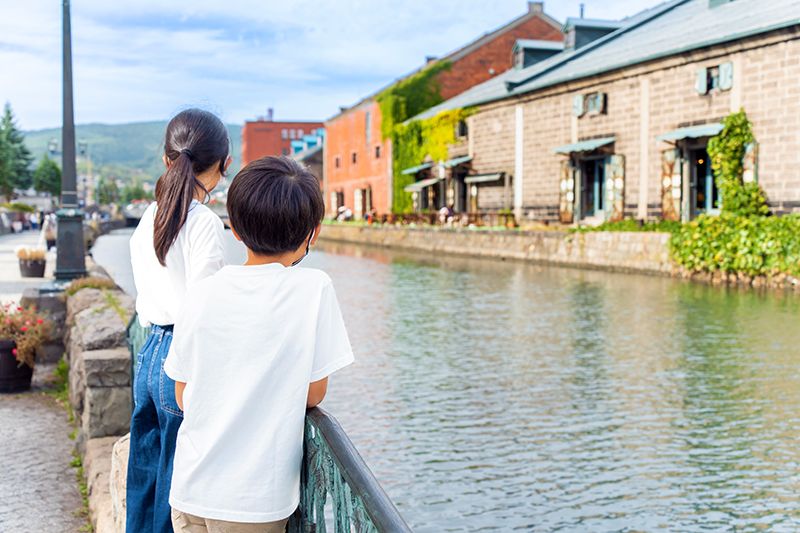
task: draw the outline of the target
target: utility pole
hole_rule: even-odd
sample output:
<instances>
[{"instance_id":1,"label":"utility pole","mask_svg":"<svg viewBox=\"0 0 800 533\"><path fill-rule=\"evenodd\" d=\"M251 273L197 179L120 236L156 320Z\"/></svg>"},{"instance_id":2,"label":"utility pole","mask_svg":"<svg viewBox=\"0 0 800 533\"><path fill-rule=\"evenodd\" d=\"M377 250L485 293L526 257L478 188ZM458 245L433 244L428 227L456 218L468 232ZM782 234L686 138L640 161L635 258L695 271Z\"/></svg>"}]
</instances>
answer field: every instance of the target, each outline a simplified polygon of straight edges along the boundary
<instances>
[{"instance_id":1,"label":"utility pole","mask_svg":"<svg viewBox=\"0 0 800 533\"><path fill-rule=\"evenodd\" d=\"M57 213L57 258L55 274L56 280L72 280L86 275L84 238L83 233L83 212L78 206L77 192L76 151L73 100L70 9L70 0L63 0L63 113L62 136L62 179L61 206Z\"/></svg>"}]
</instances>

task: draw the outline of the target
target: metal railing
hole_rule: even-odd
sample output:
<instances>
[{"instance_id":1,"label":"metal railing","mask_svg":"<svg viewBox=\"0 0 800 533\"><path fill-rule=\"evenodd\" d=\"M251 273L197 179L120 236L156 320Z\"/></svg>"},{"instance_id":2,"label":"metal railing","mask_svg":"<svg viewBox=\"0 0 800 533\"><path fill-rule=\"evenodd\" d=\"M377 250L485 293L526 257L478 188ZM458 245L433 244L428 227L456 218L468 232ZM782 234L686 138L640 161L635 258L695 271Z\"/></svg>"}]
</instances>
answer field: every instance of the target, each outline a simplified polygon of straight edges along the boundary
<instances>
[{"instance_id":1,"label":"metal railing","mask_svg":"<svg viewBox=\"0 0 800 533\"><path fill-rule=\"evenodd\" d=\"M305 419L304 451L301 472L300 505L287 524L287 533L327 533L329 529L334 533L406 533L412 532L336 419L324 410L318 407L308 411ZM146 341L148 328L141 327L135 315L127 327L127 339L131 357L131 386L133 387L137 356Z\"/></svg>"}]
</instances>

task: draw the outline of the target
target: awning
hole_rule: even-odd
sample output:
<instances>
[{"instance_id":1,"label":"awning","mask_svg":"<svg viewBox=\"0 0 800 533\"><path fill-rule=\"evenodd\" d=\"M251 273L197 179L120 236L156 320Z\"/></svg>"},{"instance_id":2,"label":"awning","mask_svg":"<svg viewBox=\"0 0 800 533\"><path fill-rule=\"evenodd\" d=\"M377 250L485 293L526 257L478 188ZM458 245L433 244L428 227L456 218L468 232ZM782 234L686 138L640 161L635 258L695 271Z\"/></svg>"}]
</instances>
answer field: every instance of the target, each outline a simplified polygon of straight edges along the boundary
<instances>
[{"instance_id":1,"label":"awning","mask_svg":"<svg viewBox=\"0 0 800 533\"><path fill-rule=\"evenodd\" d=\"M408 168L401 171L401 174L405 175L414 174L422 170L430 168L433 166L433 162L423 163L423 164Z\"/></svg>"},{"instance_id":2,"label":"awning","mask_svg":"<svg viewBox=\"0 0 800 533\"><path fill-rule=\"evenodd\" d=\"M723 125L719 123L709 123L711 124L706 124L688 127L680 128L658 136L655 138L659 141L679 141L685 139L692 138L711 137L720 133L723 129Z\"/></svg>"},{"instance_id":3,"label":"awning","mask_svg":"<svg viewBox=\"0 0 800 533\"><path fill-rule=\"evenodd\" d=\"M444 162L443 165L448 168L456 166L460 164L468 162L472 160L472 156L464 156L460 157L454 158Z\"/></svg>"},{"instance_id":4,"label":"awning","mask_svg":"<svg viewBox=\"0 0 800 533\"><path fill-rule=\"evenodd\" d=\"M405 187L404 190L407 192L419 192L424 188L437 183L443 179L439 177L434 177L418 181Z\"/></svg>"},{"instance_id":5,"label":"awning","mask_svg":"<svg viewBox=\"0 0 800 533\"><path fill-rule=\"evenodd\" d=\"M555 153L568 154L579 152L588 152L615 142L615 137L609 137L587 140L571 144L560 146L553 150Z\"/></svg>"},{"instance_id":6,"label":"awning","mask_svg":"<svg viewBox=\"0 0 800 533\"><path fill-rule=\"evenodd\" d=\"M499 180L503 175L503 173L490 173L488 174L479 174L465 177L464 182L469 184L493 182Z\"/></svg>"}]
</instances>

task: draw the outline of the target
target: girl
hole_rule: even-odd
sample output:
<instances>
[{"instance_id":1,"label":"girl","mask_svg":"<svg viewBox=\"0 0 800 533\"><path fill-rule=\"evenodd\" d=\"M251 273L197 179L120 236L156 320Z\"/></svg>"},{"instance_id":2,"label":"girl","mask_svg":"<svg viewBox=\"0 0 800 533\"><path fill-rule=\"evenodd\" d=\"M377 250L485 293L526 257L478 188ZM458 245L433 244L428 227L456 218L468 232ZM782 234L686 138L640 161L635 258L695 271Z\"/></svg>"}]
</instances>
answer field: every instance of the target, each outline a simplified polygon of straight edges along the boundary
<instances>
[{"instance_id":1,"label":"girl","mask_svg":"<svg viewBox=\"0 0 800 533\"><path fill-rule=\"evenodd\" d=\"M127 479L127 531L133 533L172 532L170 509L168 502L176 437L183 415L175 400L174 382L162 370L172 341L172 328L191 284L219 270L223 265L224 227L219 217L203 204L231 162L227 129L220 119L205 110L189 109L176 115L167 126L163 160L167 169L156 185L156 201L148 207L130 241L132 269L137 292L136 308L141 325L151 327L150 333L138 357L134 388L134 406L131 423L130 450Z\"/></svg>"}]
</instances>

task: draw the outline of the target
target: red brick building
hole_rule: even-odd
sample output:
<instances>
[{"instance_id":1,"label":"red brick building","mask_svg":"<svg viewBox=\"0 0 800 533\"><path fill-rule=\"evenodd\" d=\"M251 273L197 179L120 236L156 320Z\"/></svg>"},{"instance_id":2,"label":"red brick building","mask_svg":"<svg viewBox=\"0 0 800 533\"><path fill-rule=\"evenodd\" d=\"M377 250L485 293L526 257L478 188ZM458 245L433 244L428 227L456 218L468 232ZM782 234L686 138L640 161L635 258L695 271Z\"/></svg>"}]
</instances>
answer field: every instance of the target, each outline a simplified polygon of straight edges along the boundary
<instances>
[{"instance_id":1,"label":"red brick building","mask_svg":"<svg viewBox=\"0 0 800 533\"><path fill-rule=\"evenodd\" d=\"M338 207L344 205L351 209L357 218L374 208L379 214L391 212L392 169L391 142L381 136L381 112L375 100L375 93L326 121L326 146L324 152L324 182L326 205L329 214L335 213ZM543 2L528 2L528 10L524 15L462 47L442 58L429 61L448 61L451 67L442 71L436 77L442 98L448 99L490 78L508 70L513 66L513 50L517 41L523 39L562 42L563 36L560 23L544 13Z\"/></svg>"},{"instance_id":2,"label":"red brick building","mask_svg":"<svg viewBox=\"0 0 800 533\"><path fill-rule=\"evenodd\" d=\"M295 140L299 140L325 125L321 122L296 121L286 122L278 122L271 120L271 109L269 115L254 121L247 121L242 130L242 162L243 166L256 159L269 155L292 155L291 143Z\"/></svg>"}]
</instances>

